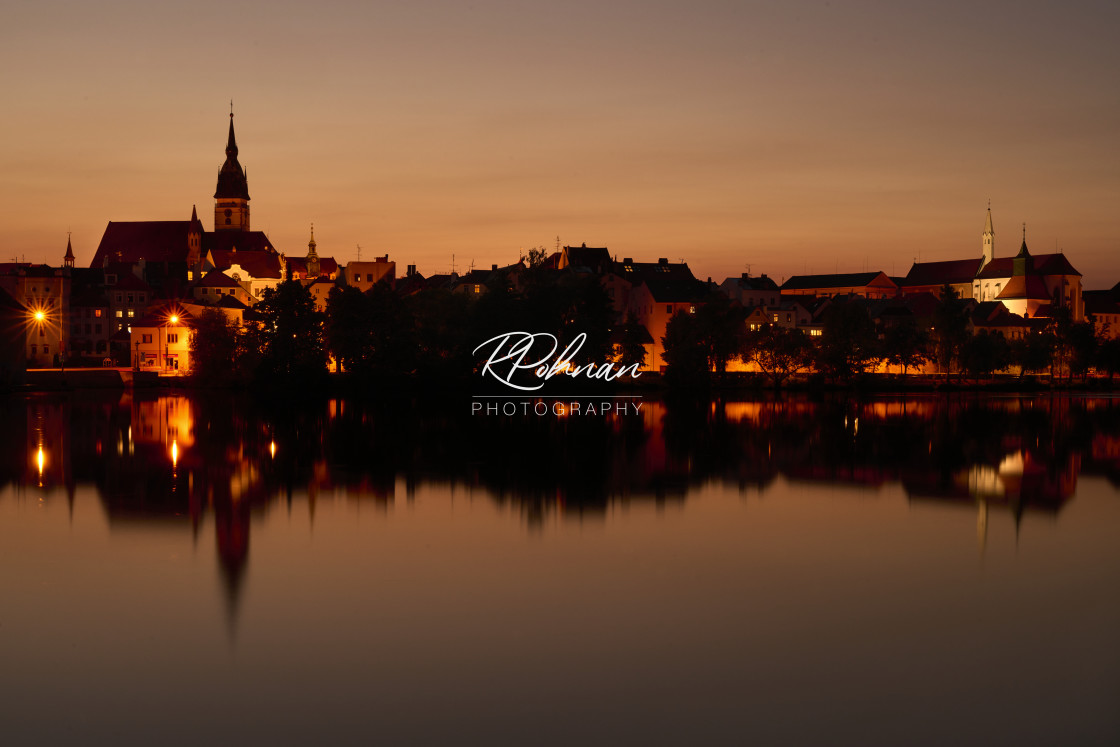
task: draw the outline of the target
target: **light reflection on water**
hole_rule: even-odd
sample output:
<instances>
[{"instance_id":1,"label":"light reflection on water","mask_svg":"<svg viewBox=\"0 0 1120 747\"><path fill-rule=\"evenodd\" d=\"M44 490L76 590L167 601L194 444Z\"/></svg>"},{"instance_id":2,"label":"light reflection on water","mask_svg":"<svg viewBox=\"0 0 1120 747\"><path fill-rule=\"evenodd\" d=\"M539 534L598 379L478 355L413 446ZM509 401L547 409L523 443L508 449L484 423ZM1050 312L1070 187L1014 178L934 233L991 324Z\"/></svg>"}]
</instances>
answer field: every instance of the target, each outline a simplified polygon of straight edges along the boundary
<instances>
[{"instance_id":1,"label":"light reflection on water","mask_svg":"<svg viewBox=\"0 0 1120 747\"><path fill-rule=\"evenodd\" d=\"M1120 732L1116 713L1120 566L1120 400L1059 397L726 402L696 408L647 402L639 419L557 421L404 414L337 400L272 415L235 402L182 397L90 399L75 396L6 401L0 475L0 600L1 721L15 737L90 742L114 737L192 743L233 732L254 741L496 741L510 743L658 743L750 741L804 743L1110 743Z\"/></svg>"}]
</instances>

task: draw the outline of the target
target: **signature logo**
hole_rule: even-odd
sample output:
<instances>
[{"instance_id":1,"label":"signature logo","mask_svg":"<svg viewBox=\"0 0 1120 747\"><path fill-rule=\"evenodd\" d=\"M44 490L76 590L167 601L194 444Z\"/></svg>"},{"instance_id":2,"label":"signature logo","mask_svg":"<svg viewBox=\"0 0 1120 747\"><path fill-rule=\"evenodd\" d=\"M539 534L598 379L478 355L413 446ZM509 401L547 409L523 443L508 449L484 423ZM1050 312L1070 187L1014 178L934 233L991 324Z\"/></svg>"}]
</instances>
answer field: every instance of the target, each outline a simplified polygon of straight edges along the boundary
<instances>
[{"instance_id":1,"label":"signature logo","mask_svg":"<svg viewBox=\"0 0 1120 747\"><path fill-rule=\"evenodd\" d=\"M622 365L611 362L576 365L573 362L587 338L586 333L580 333L560 352L558 339L550 333L533 333L516 331L496 335L477 346L474 350L476 354L492 345L492 349L482 368L481 376L494 378L511 388L522 391L535 391L544 387L544 382L558 375L611 381L628 375L635 378L640 376L637 363ZM541 381L534 384L532 376ZM547 351L542 356L539 351Z\"/></svg>"}]
</instances>

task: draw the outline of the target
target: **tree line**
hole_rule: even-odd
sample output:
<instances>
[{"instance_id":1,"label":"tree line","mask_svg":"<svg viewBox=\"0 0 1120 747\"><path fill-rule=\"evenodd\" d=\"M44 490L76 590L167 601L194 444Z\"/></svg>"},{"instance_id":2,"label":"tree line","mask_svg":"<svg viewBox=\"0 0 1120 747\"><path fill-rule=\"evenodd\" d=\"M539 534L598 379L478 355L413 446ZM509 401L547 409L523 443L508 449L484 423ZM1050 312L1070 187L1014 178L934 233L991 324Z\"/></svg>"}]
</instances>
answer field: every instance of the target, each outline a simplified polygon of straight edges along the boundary
<instances>
[{"instance_id":1,"label":"tree line","mask_svg":"<svg viewBox=\"0 0 1120 747\"><path fill-rule=\"evenodd\" d=\"M269 290L253 309L258 322L240 326L216 308L197 315L191 344L193 376L202 385L282 386L322 384L331 358L337 371L354 380L463 381L477 372L479 362L473 348L480 342L510 331L551 332L563 346L581 332L588 336L574 364L610 362L647 364L647 333L632 314L619 324L607 293L597 278L545 268L542 251L534 253L514 284L506 273L495 272L481 295L434 287L404 296L382 282L366 292L344 285L331 290L324 312L318 311L307 287L290 279ZM946 377L981 379L1003 370L1084 378L1093 367L1112 376L1120 369L1120 341L1100 339L1089 322L1076 323L1060 308L1048 328L1011 341L997 334L969 333L968 305L946 288L930 323L922 325L912 316L873 321L865 304L852 298L833 298L823 313L818 337L772 323L750 330L746 320L750 311L715 290L689 313L673 315L662 339L666 382L673 387L705 387L722 380L732 362L754 363L773 387L780 387L797 374L810 374L838 384L850 383L886 363L906 373L933 362Z\"/></svg>"}]
</instances>

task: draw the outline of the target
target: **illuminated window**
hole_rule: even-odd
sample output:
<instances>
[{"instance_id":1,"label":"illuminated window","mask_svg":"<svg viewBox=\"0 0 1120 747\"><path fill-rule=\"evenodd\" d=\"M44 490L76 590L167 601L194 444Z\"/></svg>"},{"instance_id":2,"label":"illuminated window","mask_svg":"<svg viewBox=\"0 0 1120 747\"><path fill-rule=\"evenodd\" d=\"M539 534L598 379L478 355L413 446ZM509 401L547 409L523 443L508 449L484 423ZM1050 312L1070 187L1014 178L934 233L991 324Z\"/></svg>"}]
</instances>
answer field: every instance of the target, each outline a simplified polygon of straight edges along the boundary
<instances>
[{"instance_id":1,"label":"illuminated window","mask_svg":"<svg viewBox=\"0 0 1120 747\"><path fill-rule=\"evenodd\" d=\"M128 309L127 315L130 319L134 317L134 310L130 308L131 309Z\"/></svg>"},{"instance_id":2,"label":"illuminated window","mask_svg":"<svg viewBox=\"0 0 1120 747\"><path fill-rule=\"evenodd\" d=\"M101 318L102 314L102 310L100 309L95 309L94 312L94 317L97 318Z\"/></svg>"}]
</instances>

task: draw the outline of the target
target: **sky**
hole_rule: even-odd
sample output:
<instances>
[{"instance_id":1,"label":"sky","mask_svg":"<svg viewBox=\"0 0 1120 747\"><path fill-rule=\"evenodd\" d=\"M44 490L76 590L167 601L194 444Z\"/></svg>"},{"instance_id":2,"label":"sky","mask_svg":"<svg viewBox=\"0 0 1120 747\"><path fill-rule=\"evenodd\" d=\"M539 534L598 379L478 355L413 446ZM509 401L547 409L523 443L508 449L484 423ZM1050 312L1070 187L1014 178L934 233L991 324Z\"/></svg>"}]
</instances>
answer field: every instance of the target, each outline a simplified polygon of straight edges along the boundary
<instances>
[{"instance_id":1,"label":"sky","mask_svg":"<svg viewBox=\"0 0 1120 747\"><path fill-rule=\"evenodd\" d=\"M903 276L913 261L979 257L986 207L991 199L998 257L1017 253L1025 221L1031 253L1063 251L1083 274L1085 289L1111 287L1120 274L1120 3L966 2L494 1L163 3L5 0L0 15L0 90L8 106L0 122L0 258L60 264L69 230L79 265L89 265L108 221L188 219L193 205L209 230L232 98L241 164L248 170L252 228L265 231L280 252L303 256L313 222L319 254L345 261L385 254L426 274L512 263L532 247L587 243L636 260L686 259L699 278L766 273L779 281L794 274L879 270Z\"/></svg>"}]
</instances>

